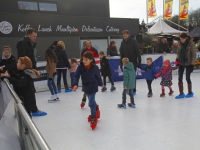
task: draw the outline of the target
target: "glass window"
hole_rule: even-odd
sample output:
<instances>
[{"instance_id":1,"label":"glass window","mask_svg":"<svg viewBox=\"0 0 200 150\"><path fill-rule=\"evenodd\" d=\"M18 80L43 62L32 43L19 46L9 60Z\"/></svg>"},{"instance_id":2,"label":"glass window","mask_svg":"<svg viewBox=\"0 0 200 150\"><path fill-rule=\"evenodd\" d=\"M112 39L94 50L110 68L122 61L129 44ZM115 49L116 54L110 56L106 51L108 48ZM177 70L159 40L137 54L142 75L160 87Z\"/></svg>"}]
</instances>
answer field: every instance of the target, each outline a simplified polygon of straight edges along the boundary
<instances>
[{"instance_id":1,"label":"glass window","mask_svg":"<svg viewBox=\"0 0 200 150\"><path fill-rule=\"evenodd\" d=\"M18 9L21 10L30 10L37 11L38 9L38 7L37 2L32 2L22 1L18 1Z\"/></svg>"},{"instance_id":2,"label":"glass window","mask_svg":"<svg viewBox=\"0 0 200 150\"><path fill-rule=\"evenodd\" d=\"M51 11L56 12L57 10L57 4L55 3L41 3L40 1L39 6L40 11Z\"/></svg>"}]
</instances>

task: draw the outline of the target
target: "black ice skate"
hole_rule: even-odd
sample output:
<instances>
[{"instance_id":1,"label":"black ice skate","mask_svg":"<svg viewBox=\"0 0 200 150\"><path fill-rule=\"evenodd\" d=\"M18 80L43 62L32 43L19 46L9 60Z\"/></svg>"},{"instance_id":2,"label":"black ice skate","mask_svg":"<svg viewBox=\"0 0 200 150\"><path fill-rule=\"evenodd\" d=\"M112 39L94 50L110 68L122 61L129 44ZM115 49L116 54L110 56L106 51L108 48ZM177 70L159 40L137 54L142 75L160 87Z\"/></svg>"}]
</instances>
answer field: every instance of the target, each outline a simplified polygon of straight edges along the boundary
<instances>
[{"instance_id":1,"label":"black ice skate","mask_svg":"<svg viewBox=\"0 0 200 150\"><path fill-rule=\"evenodd\" d=\"M107 90L108 89L104 86L101 90L103 92Z\"/></svg>"}]
</instances>

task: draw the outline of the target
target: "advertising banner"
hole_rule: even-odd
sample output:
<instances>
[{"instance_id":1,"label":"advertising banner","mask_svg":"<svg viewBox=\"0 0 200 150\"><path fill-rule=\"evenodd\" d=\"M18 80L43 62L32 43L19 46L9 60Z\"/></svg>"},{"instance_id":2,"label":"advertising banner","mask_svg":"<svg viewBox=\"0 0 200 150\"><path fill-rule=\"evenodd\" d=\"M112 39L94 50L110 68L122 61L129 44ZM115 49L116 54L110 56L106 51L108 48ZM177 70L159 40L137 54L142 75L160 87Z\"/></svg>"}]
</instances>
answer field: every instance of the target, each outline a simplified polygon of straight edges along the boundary
<instances>
[{"instance_id":1,"label":"advertising banner","mask_svg":"<svg viewBox=\"0 0 200 150\"><path fill-rule=\"evenodd\" d=\"M152 18L157 16L156 7L156 0L148 0L148 11L147 9L148 13L148 18Z\"/></svg>"},{"instance_id":2,"label":"advertising banner","mask_svg":"<svg viewBox=\"0 0 200 150\"><path fill-rule=\"evenodd\" d=\"M173 0L164 0L164 18L166 19L170 19L172 16Z\"/></svg>"},{"instance_id":3,"label":"advertising banner","mask_svg":"<svg viewBox=\"0 0 200 150\"><path fill-rule=\"evenodd\" d=\"M189 0L180 0L180 5L179 3L180 7L180 14L179 17L180 15L180 20L183 20L188 19L188 10L189 4Z\"/></svg>"}]
</instances>

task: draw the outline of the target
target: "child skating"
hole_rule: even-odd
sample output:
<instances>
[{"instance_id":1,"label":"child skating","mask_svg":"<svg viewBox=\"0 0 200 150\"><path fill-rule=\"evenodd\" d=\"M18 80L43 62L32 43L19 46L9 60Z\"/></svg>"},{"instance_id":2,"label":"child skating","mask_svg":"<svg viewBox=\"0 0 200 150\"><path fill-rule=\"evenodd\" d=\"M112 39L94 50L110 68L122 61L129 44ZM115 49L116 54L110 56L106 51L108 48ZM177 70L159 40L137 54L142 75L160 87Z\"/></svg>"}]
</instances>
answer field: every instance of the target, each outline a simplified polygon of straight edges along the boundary
<instances>
[{"instance_id":1,"label":"child skating","mask_svg":"<svg viewBox=\"0 0 200 150\"><path fill-rule=\"evenodd\" d=\"M57 94L57 88L55 84L54 79L56 75L56 71L57 57L55 53L52 49L50 49L50 48L46 50L45 58L47 63L46 66L46 70L48 74L47 80L47 84L49 88L51 95L50 100L49 98L48 102L52 103L50 102L54 102L59 101L59 98Z\"/></svg>"},{"instance_id":2,"label":"child skating","mask_svg":"<svg viewBox=\"0 0 200 150\"><path fill-rule=\"evenodd\" d=\"M116 90L115 85L114 87L114 83L111 77L111 70L108 62L108 58L105 56L103 51L102 50L99 54L100 60L100 66L101 66L100 70L101 74L103 77L103 79L104 87L101 89L102 91L103 92L107 90L106 85L106 77L108 77L111 83L111 87L110 91L112 91Z\"/></svg>"},{"instance_id":3,"label":"child skating","mask_svg":"<svg viewBox=\"0 0 200 150\"><path fill-rule=\"evenodd\" d=\"M128 107L129 106L133 108L135 108L134 98L132 92L133 94L133 90L135 87L135 83L136 85L135 81L136 75L133 64L131 61L130 63L128 58L123 58L122 61L124 67L123 76L123 87L124 89L122 95L122 104L118 104L118 107L121 108L126 108L126 94L128 91L130 98L130 103L128 103Z\"/></svg>"},{"instance_id":4,"label":"child skating","mask_svg":"<svg viewBox=\"0 0 200 150\"><path fill-rule=\"evenodd\" d=\"M82 80L82 90L87 96L89 100L89 106L91 110L91 115L88 116L88 121L90 121L90 126L92 129L92 130L96 127L97 123L97 119L100 118L100 112L99 107L96 102L95 99L96 92L98 92L98 86L103 86L102 80L100 74L99 68L93 62L93 56L91 52L86 52L83 56L83 60L81 63L78 67L73 79L73 89L75 93L78 87L78 83L80 76Z\"/></svg>"},{"instance_id":5,"label":"child skating","mask_svg":"<svg viewBox=\"0 0 200 150\"><path fill-rule=\"evenodd\" d=\"M175 92L173 91L171 85L172 87L173 82L172 84L172 71L178 69L180 63L177 61L175 61L176 67L172 67L170 62L169 60L165 60L163 64L163 66L160 72L161 73L156 74L155 78L156 77L157 78L161 76L162 77L161 79L161 83L160 83L162 90L162 94L161 92L160 97L164 97L165 95L165 88L163 87L168 87L169 89L169 93L167 94L171 95Z\"/></svg>"},{"instance_id":6,"label":"child skating","mask_svg":"<svg viewBox=\"0 0 200 150\"><path fill-rule=\"evenodd\" d=\"M148 92L149 91L147 95L148 97L152 97L153 93L152 92L152 87L151 86L152 82L154 79L156 75L156 71L154 65L152 61L152 57L151 59L150 57L146 59L147 65L143 68L145 71L145 77L147 84L148 88Z\"/></svg>"}]
</instances>

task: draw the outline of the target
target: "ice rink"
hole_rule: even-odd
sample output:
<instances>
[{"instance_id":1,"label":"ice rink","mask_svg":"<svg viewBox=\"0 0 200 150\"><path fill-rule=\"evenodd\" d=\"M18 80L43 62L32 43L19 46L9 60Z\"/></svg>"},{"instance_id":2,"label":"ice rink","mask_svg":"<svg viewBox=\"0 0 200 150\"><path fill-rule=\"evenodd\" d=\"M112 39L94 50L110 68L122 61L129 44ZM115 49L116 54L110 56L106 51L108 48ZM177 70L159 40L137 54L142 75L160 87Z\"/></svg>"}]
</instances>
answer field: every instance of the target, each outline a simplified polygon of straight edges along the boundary
<instances>
[{"instance_id":1,"label":"ice rink","mask_svg":"<svg viewBox=\"0 0 200 150\"><path fill-rule=\"evenodd\" d=\"M186 99L176 100L175 97L178 93L178 76L173 74L173 90L175 91L173 95L160 98L161 89L159 84L161 79L159 78L153 82L152 86L154 94L152 98L147 98L147 86L145 80L137 80L137 94L135 97L136 108L118 109L116 104L121 103L121 95L123 88L122 82L117 82L115 83L117 90L111 93L109 90L103 93L99 91L96 95L96 102L100 105L101 117L95 130L91 130L90 125L87 121L87 118L90 113L90 108L86 105L84 109L79 108L83 93L80 87L76 93L65 93L63 92L59 94L61 101L54 103L48 103L47 101L50 96L50 92L41 92L36 94L38 108L45 111L49 114L44 117L34 117L33 120L51 148L53 150L132 150L200 150L200 144L199 140L200 136L200 90L199 83L200 79L199 73L192 73L193 90L196 95L190 99ZM187 85L184 80L185 93L187 93ZM110 84L108 83L106 88L110 89ZM127 100L129 103L129 96L127 96ZM166 94L169 91L166 87Z\"/></svg>"}]
</instances>

